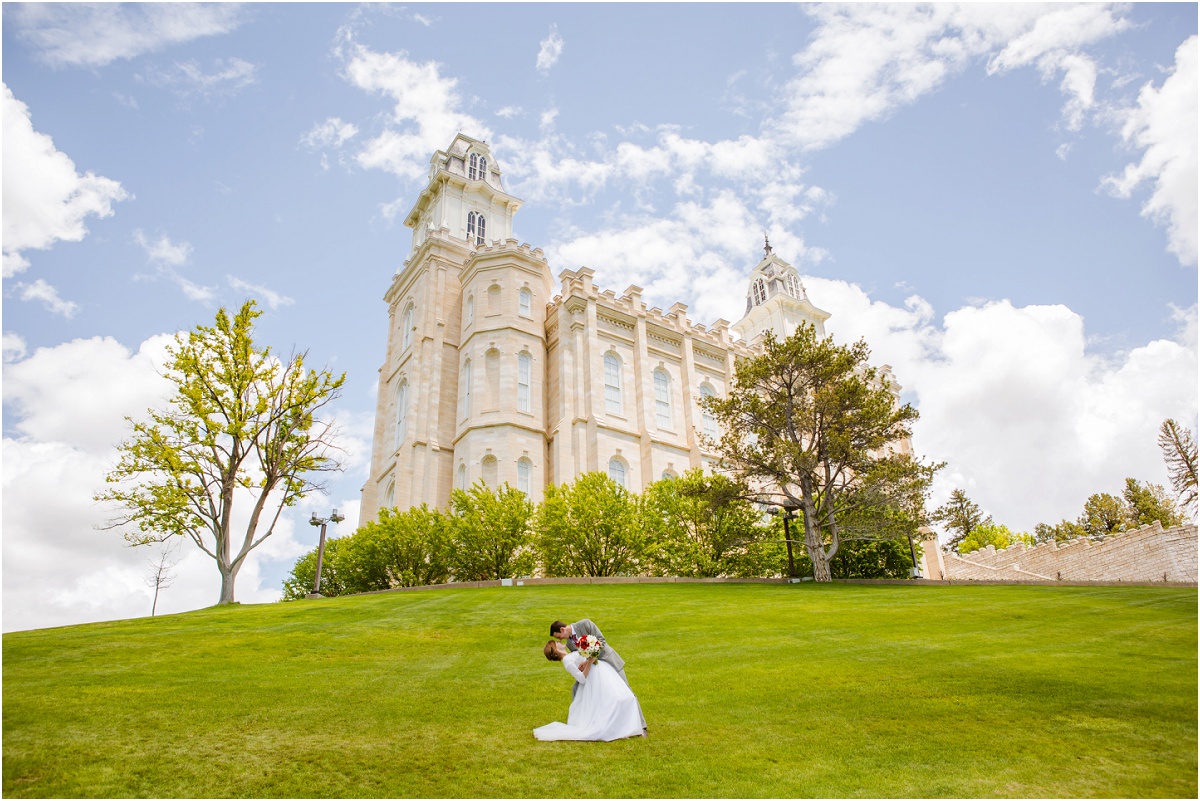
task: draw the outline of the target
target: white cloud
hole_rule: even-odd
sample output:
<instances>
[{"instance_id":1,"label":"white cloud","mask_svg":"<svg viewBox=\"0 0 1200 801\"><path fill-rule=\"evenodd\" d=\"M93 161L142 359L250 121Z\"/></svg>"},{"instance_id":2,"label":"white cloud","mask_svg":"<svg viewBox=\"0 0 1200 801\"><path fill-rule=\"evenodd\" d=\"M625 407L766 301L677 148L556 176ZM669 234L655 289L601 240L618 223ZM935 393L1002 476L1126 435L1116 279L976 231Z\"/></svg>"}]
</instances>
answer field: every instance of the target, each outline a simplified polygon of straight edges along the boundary
<instances>
[{"instance_id":1,"label":"white cloud","mask_svg":"<svg viewBox=\"0 0 1200 801\"><path fill-rule=\"evenodd\" d=\"M564 41L559 33L556 25L551 25L549 35L540 44L536 62L536 68L546 74L558 61L564 48Z\"/></svg>"},{"instance_id":2,"label":"white cloud","mask_svg":"<svg viewBox=\"0 0 1200 801\"><path fill-rule=\"evenodd\" d=\"M69 319L73 317L80 307L74 302L65 300L60 297L56 288L39 278L31 284L20 282L15 286L20 293L20 298L24 301L36 300L41 301L43 306L46 310Z\"/></svg>"},{"instance_id":3,"label":"white cloud","mask_svg":"<svg viewBox=\"0 0 1200 801\"><path fill-rule=\"evenodd\" d=\"M41 59L54 67L75 66L98 67L119 59L126 59L205 36L226 33L237 27L244 16L238 4L212 3L191 4L187 3L144 4L118 3L63 4L57 3L15 4L5 16L15 27L19 38L33 45Z\"/></svg>"},{"instance_id":4,"label":"white cloud","mask_svg":"<svg viewBox=\"0 0 1200 801\"><path fill-rule=\"evenodd\" d=\"M294 303L292 298L276 292L264 286L252 284L232 276L227 276L227 281L232 288L249 293L253 298L266 302L270 309L274 309Z\"/></svg>"},{"instance_id":5,"label":"white cloud","mask_svg":"<svg viewBox=\"0 0 1200 801\"><path fill-rule=\"evenodd\" d=\"M310 129L300 140L303 145L314 150L327 147L338 148L358 134L358 127L350 123L343 122L339 117L331 117Z\"/></svg>"},{"instance_id":6,"label":"white cloud","mask_svg":"<svg viewBox=\"0 0 1200 801\"><path fill-rule=\"evenodd\" d=\"M360 166L388 171L407 179L418 179L426 173L430 154L447 146L459 131L484 140L492 133L483 123L459 109L461 99L457 92L457 79L441 77L439 63L432 61L421 63L409 60L406 53L380 53L356 43L348 29L343 29L335 52L343 61L343 75L355 86L366 91L382 93L396 102L391 117L392 126L365 143L357 155Z\"/></svg>"},{"instance_id":7,"label":"white cloud","mask_svg":"<svg viewBox=\"0 0 1200 801\"><path fill-rule=\"evenodd\" d=\"M150 241L141 229L136 229L134 233L134 240L146 253L149 262L174 267L181 266L187 262L192 252L192 246L187 242L174 243L165 235L160 235L157 241Z\"/></svg>"},{"instance_id":8,"label":"white cloud","mask_svg":"<svg viewBox=\"0 0 1200 801\"><path fill-rule=\"evenodd\" d=\"M1126 143L1144 151L1140 162L1127 165L1122 174L1105 178L1105 185L1119 197L1129 197L1139 185L1149 182L1152 186L1151 195L1142 208L1142 214L1167 227L1170 251L1185 265L1197 263L1197 36L1192 36L1177 49L1172 72L1157 89L1151 82L1141 88L1136 106L1125 111L1122 138Z\"/></svg>"},{"instance_id":9,"label":"white cloud","mask_svg":"<svg viewBox=\"0 0 1200 801\"><path fill-rule=\"evenodd\" d=\"M147 408L162 406L171 386L160 374L172 336L162 334L146 340L135 353L108 337L75 340L22 357L23 345L5 336L6 353L11 345L14 359L5 364L3 392L13 436L5 437L3 448L3 554L4 558L3 623L5 631L149 615L152 593L145 583L149 550L128 548L115 532L95 529L106 522L111 511L90 499L105 487L104 476L116 461L115 445L130 434L124 416L142 418ZM279 587L263 585L266 565L288 565L308 548L298 542L294 514L285 514L275 534L252 553L237 580L237 598L244 602L270 602L279 598ZM177 582L159 597L159 614L211 606L218 598L220 581L213 561L189 544L183 544ZM245 502L237 510L235 522L243 526L249 513Z\"/></svg>"},{"instance_id":10,"label":"white cloud","mask_svg":"<svg viewBox=\"0 0 1200 801\"><path fill-rule=\"evenodd\" d=\"M496 115L506 119L511 119L522 114L523 110L518 106L505 106L495 111Z\"/></svg>"},{"instance_id":11,"label":"white cloud","mask_svg":"<svg viewBox=\"0 0 1200 801\"><path fill-rule=\"evenodd\" d=\"M947 314L938 325L929 303L914 295L903 309L870 299L857 285L809 276L806 282L812 302L834 314L826 326L837 341L848 342L864 337L873 350L873 364L891 364L899 381L922 415L914 430L914 448L931 459L949 462L935 485L934 505L943 501L956 485L1008 526L1029 531L1036 523L1077 517L1087 496L1097 491L1120 492L1125 476L1166 483L1165 468L1156 444L1157 428L1166 417L1195 420L1197 411L1195 339L1158 340L1108 358L1088 351L1083 318L1063 305L1015 307L1006 300L965 307ZM1177 314L1186 327L1189 312Z\"/></svg>"},{"instance_id":12,"label":"white cloud","mask_svg":"<svg viewBox=\"0 0 1200 801\"><path fill-rule=\"evenodd\" d=\"M244 88L257 82L258 66L237 57L226 59L215 59L213 72L206 72L193 60L177 62L169 69L154 67L147 68L142 77L148 84L169 89L183 96L198 95L206 98L232 95Z\"/></svg>"},{"instance_id":13,"label":"white cloud","mask_svg":"<svg viewBox=\"0 0 1200 801\"><path fill-rule=\"evenodd\" d=\"M50 137L34 130L27 106L15 98L10 89L4 86L3 132L3 273L6 278L28 269L29 263L22 251L30 249L47 249L58 241L80 241L88 233L83 221L88 216L107 217L113 214L112 204L131 197L117 181L88 172L79 176L70 157L55 148Z\"/></svg>"},{"instance_id":14,"label":"white cloud","mask_svg":"<svg viewBox=\"0 0 1200 801\"><path fill-rule=\"evenodd\" d=\"M17 334L12 332L3 332L3 362L6 363L24 358L27 352L26 344L23 338Z\"/></svg>"}]
</instances>

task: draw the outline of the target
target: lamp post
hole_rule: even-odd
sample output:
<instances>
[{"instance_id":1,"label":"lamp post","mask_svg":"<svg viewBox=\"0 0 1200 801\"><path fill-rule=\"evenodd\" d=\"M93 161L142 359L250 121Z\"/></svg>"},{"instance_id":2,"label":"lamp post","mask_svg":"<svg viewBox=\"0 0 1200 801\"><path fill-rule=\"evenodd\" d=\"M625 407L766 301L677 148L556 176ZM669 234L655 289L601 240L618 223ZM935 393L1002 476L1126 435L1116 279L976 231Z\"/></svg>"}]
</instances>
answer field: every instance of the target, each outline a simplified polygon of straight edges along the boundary
<instances>
[{"instance_id":1,"label":"lamp post","mask_svg":"<svg viewBox=\"0 0 1200 801\"><path fill-rule=\"evenodd\" d=\"M316 571L313 592L309 594L307 598L318 598L323 597L320 593L321 575L326 537L326 526L328 522L337 523L345 519L335 507L328 518L319 518L314 511L311 517L309 525L320 526L320 535Z\"/></svg>"},{"instance_id":2,"label":"lamp post","mask_svg":"<svg viewBox=\"0 0 1200 801\"><path fill-rule=\"evenodd\" d=\"M917 560L912 535L908 534L908 539L910 547L910 552L912 559L912 567L910 570L910 579L917 579L922 578L921 572Z\"/></svg>"}]
</instances>

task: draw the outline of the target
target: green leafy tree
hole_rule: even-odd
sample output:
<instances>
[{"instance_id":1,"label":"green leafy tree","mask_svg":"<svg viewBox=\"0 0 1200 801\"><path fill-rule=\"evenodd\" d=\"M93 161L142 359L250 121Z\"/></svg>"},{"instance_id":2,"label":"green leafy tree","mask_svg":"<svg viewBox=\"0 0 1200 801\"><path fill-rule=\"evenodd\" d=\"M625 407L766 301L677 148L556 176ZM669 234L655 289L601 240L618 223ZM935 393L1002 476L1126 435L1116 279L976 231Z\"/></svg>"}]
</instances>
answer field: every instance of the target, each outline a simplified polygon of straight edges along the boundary
<instances>
[{"instance_id":1,"label":"green leafy tree","mask_svg":"<svg viewBox=\"0 0 1200 801\"><path fill-rule=\"evenodd\" d=\"M930 517L933 521L942 523L952 534L945 546L947 550L953 550L978 526L992 523L991 516L984 514L978 505L971 501L963 490L955 488L946 503L934 510Z\"/></svg>"},{"instance_id":2,"label":"green leafy tree","mask_svg":"<svg viewBox=\"0 0 1200 801\"><path fill-rule=\"evenodd\" d=\"M700 468L693 468L680 477L663 479L648 486L641 499L643 523L649 539L654 543L649 560L650 571L653 575L704 577L758 574L758 543L770 533L760 525L762 515L745 497L745 488L723 475L705 475Z\"/></svg>"},{"instance_id":3,"label":"green leafy tree","mask_svg":"<svg viewBox=\"0 0 1200 801\"><path fill-rule=\"evenodd\" d=\"M1158 441L1168 468L1168 474L1179 503L1183 508L1194 515L1197 507L1197 444L1191 430L1181 426L1173 419L1167 419L1162 424Z\"/></svg>"},{"instance_id":4,"label":"green leafy tree","mask_svg":"<svg viewBox=\"0 0 1200 801\"><path fill-rule=\"evenodd\" d=\"M1184 516L1166 490L1160 485L1149 483L1143 484L1132 478L1127 478L1123 494L1129 526L1134 528L1158 522L1165 528L1181 525L1184 521Z\"/></svg>"},{"instance_id":5,"label":"green leafy tree","mask_svg":"<svg viewBox=\"0 0 1200 801\"><path fill-rule=\"evenodd\" d=\"M315 584L318 549L314 549L298 559L287 578L283 582L282 600L287 601L303 599L312 592ZM320 591L322 596L333 597L345 594L347 590L339 569L341 549L349 537L327 538L322 562Z\"/></svg>"},{"instance_id":6,"label":"green leafy tree","mask_svg":"<svg viewBox=\"0 0 1200 801\"><path fill-rule=\"evenodd\" d=\"M1035 526L1034 533L1035 539L1039 542L1055 541L1060 542L1087 536L1087 530L1077 522L1064 519L1054 526L1044 523L1040 523Z\"/></svg>"},{"instance_id":7,"label":"green leafy tree","mask_svg":"<svg viewBox=\"0 0 1200 801\"><path fill-rule=\"evenodd\" d=\"M377 520L369 522L346 539L339 562L339 573L349 592L362 592L442 583L448 581L451 569L451 522L447 515L423 504L401 512L393 508L381 509Z\"/></svg>"},{"instance_id":8,"label":"green leafy tree","mask_svg":"<svg viewBox=\"0 0 1200 801\"><path fill-rule=\"evenodd\" d=\"M132 422L133 436L120 445L118 466L106 476L112 487L95 498L118 505L121 511L108 527L122 528L127 541L137 546L176 538L187 538L215 561L221 576L220 604L233 603L236 576L250 553L273 533L283 510L322 486L314 479L340 467L332 454L331 425L317 420L317 412L339 395L346 377L307 369L302 352L280 361L268 348L259 349L253 341L253 321L262 314L251 299L232 317L221 307L213 327L199 326L192 332L175 336L164 375L175 386L166 409L149 409L149 421ZM249 503L248 521L243 531L234 531L233 510L238 502Z\"/></svg>"},{"instance_id":9,"label":"green leafy tree","mask_svg":"<svg viewBox=\"0 0 1200 801\"><path fill-rule=\"evenodd\" d=\"M504 579L532 573L536 563L531 526L535 508L524 493L505 484L493 490L480 481L466 490L454 490L451 494L450 536L451 540L451 562L455 579L459 581L474 581Z\"/></svg>"},{"instance_id":10,"label":"green leafy tree","mask_svg":"<svg viewBox=\"0 0 1200 801\"><path fill-rule=\"evenodd\" d=\"M581 475L571 484L547 486L544 499L537 513L538 544L546 576L615 576L639 574L642 570L649 544L636 499L622 487L603 473L593 472Z\"/></svg>"},{"instance_id":11,"label":"green leafy tree","mask_svg":"<svg viewBox=\"0 0 1200 801\"><path fill-rule=\"evenodd\" d=\"M767 504L797 508L802 512L803 539L818 582L832 580L830 565L842 542L844 525L853 513L868 514L866 507L886 503L893 493L864 491L870 477L879 475L878 462L895 458L892 449L911 436L911 425L919 415L909 404L897 405L881 374L867 364L869 350L864 342L839 347L829 338L819 339L811 326L800 326L792 336L780 341L770 331L765 335L762 354L737 362L734 381L726 398L708 397L700 401L720 422L723 433L717 447L725 460L748 486L757 488L758 500ZM892 478L904 470L918 471L919 462L895 460Z\"/></svg>"},{"instance_id":12,"label":"green leafy tree","mask_svg":"<svg viewBox=\"0 0 1200 801\"><path fill-rule=\"evenodd\" d=\"M1120 498L1107 493L1099 493L1091 495L1085 503L1083 512L1078 522L1089 537L1103 538L1111 534L1128 529L1128 517L1125 505Z\"/></svg>"},{"instance_id":13,"label":"green leafy tree","mask_svg":"<svg viewBox=\"0 0 1200 801\"><path fill-rule=\"evenodd\" d=\"M992 545L997 550L1001 550L1019 542L1032 546L1038 542L1033 535L1026 533L1015 533L1009 530L1006 526L993 523L987 523L975 527L957 546L958 552L963 555Z\"/></svg>"}]
</instances>

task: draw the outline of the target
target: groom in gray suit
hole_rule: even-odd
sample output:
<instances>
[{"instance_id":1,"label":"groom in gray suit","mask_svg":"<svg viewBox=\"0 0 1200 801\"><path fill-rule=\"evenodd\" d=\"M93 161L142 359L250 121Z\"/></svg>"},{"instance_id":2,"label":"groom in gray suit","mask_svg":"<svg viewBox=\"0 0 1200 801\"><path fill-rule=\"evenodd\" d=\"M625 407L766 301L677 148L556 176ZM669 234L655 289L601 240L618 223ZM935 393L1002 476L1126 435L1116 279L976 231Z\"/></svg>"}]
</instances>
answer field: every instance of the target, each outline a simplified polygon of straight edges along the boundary
<instances>
[{"instance_id":1,"label":"groom in gray suit","mask_svg":"<svg viewBox=\"0 0 1200 801\"><path fill-rule=\"evenodd\" d=\"M605 644L598 661L605 662L614 669L620 678L629 686L629 682L624 669L625 662L615 650L609 645L597 626L589 619L584 619L569 625L557 620L551 624L550 633L552 637L563 642L570 652L578 651L578 638L584 635L597 638ZM572 687L572 696L573 700L580 685L577 681ZM643 713L642 718L643 731L646 731L646 722Z\"/></svg>"}]
</instances>

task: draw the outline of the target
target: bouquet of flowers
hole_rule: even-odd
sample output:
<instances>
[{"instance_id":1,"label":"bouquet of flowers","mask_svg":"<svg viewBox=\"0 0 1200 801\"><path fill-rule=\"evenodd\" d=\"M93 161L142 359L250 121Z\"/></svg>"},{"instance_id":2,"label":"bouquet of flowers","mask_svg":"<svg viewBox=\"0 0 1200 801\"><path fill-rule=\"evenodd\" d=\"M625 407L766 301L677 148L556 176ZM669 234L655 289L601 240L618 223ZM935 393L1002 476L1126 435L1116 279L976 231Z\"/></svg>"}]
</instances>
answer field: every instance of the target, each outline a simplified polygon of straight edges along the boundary
<instances>
[{"instance_id":1,"label":"bouquet of flowers","mask_svg":"<svg viewBox=\"0 0 1200 801\"><path fill-rule=\"evenodd\" d=\"M578 637L577 646L580 652L587 658L598 658L601 653L604 646L604 641L600 638L588 635Z\"/></svg>"}]
</instances>

